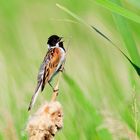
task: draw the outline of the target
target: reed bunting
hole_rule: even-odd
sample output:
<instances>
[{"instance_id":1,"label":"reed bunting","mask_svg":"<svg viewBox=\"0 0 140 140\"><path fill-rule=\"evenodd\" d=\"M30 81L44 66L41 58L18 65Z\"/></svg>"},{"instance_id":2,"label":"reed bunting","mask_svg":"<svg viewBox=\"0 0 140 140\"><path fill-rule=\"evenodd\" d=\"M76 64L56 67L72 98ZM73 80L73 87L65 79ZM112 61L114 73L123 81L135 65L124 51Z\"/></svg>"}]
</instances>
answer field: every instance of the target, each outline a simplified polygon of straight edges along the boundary
<instances>
[{"instance_id":1,"label":"reed bunting","mask_svg":"<svg viewBox=\"0 0 140 140\"><path fill-rule=\"evenodd\" d=\"M50 82L57 73L62 70L62 69L65 59L66 52L64 47L63 45L63 41L60 40L63 38L56 35L53 35L48 38L47 46L48 44L48 51L40 67L40 69L38 75L37 82L37 86L30 102L28 110L29 112L33 106L39 93L43 91L45 86L47 83L54 89Z\"/></svg>"}]
</instances>

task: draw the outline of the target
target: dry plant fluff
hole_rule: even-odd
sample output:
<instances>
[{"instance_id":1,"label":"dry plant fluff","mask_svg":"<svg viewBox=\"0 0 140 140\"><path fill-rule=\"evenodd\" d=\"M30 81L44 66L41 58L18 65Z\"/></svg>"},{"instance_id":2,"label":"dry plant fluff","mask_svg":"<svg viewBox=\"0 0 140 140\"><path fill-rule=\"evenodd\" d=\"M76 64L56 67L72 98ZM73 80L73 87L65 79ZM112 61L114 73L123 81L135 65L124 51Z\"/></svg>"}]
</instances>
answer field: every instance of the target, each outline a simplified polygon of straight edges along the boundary
<instances>
[{"instance_id":1,"label":"dry plant fluff","mask_svg":"<svg viewBox=\"0 0 140 140\"><path fill-rule=\"evenodd\" d=\"M40 108L29 120L28 124L27 125L27 129L29 137L29 140L53 140L55 135L57 131L61 129L63 125L63 114L61 104L57 101L53 101L49 103L46 103L41 107Z\"/></svg>"}]
</instances>

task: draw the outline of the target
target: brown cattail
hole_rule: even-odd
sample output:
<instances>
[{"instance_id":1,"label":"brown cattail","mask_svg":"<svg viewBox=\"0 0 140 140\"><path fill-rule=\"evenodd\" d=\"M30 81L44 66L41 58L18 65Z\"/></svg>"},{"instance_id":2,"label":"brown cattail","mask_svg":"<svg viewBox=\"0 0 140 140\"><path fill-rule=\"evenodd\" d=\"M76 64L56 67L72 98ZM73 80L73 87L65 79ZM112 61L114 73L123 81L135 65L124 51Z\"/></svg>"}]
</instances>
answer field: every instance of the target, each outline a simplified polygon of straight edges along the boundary
<instances>
[{"instance_id":1,"label":"brown cattail","mask_svg":"<svg viewBox=\"0 0 140 140\"><path fill-rule=\"evenodd\" d=\"M53 140L55 135L58 130L62 128L63 124L63 114L61 104L57 101L52 101L48 103L46 103L41 107L39 109L29 120L27 125L27 129L29 137L29 140Z\"/></svg>"}]
</instances>

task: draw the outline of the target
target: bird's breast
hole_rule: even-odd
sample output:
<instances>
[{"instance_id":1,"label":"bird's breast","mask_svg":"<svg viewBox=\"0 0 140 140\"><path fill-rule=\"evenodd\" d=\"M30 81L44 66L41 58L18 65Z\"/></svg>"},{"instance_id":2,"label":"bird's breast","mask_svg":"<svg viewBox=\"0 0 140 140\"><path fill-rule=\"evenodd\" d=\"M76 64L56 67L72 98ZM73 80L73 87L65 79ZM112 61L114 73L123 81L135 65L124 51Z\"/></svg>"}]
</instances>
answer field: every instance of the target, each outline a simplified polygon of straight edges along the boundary
<instances>
[{"instance_id":1,"label":"bird's breast","mask_svg":"<svg viewBox=\"0 0 140 140\"><path fill-rule=\"evenodd\" d=\"M57 71L63 63L65 59L65 54L66 54L64 50L62 49L64 48L59 48L60 54L60 61L57 67Z\"/></svg>"}]
</instances>

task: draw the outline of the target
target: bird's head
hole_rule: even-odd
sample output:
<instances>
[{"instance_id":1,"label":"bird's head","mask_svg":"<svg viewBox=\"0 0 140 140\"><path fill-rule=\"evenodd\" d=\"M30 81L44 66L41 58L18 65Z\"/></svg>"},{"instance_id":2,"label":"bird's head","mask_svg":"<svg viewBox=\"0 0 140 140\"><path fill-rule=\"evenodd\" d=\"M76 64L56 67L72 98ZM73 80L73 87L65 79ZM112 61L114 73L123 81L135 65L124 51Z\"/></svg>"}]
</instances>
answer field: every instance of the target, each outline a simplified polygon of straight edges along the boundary
<instances>
[{"instance_id":1,"label":"bird's head","mask_svg":"<svg viewBox=\"0 0 140 140\"><path fill-rule=\"evenodd\" d=\"M48 43L48 48L51 48L58 45L59 48L59 44L62 38L63 37L60 37L56 35L53 35L49 37L48 40L47 45Z\"/></svg>"}]
</instances>

